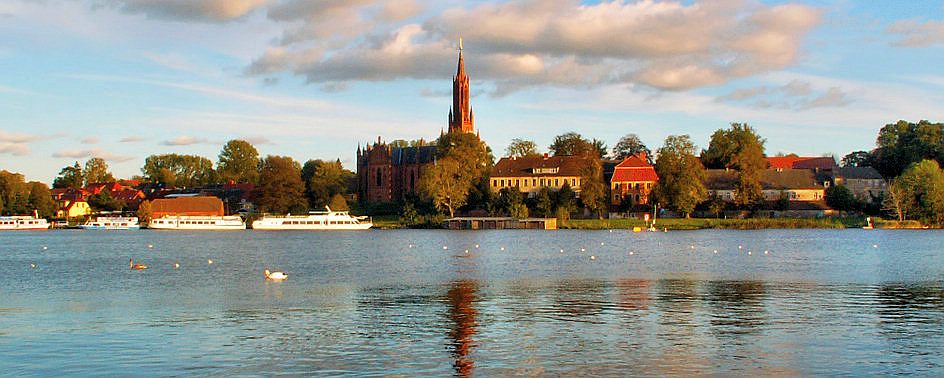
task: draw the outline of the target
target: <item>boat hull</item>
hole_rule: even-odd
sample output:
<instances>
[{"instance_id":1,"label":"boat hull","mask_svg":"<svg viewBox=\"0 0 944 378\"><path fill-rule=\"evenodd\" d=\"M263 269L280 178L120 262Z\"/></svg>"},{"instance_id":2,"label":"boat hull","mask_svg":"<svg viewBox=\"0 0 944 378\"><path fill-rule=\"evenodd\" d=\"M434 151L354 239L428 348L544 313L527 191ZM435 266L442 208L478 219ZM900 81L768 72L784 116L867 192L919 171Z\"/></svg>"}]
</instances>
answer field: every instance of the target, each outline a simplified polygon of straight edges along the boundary
<instances>
[{"instance_id":1,"label":"boat hull","mask_svg":"<svg viewBox=\"0 0 944 378\"><path fill-rule=\"evenodd\" d=\"M168 218L166 217L153 220L149 223L148 228L156 230L195 230L200 231L204 230L209 231L242 230L246 230L246 224L238 217L176 217Z\"/></svg>"},{"instance_id":2,"label":"boat hull","mask_svg":"<svg viewBox=\"0 0 944 378\"><path fill-rule=\"evenodd\" d=\"M15 231L20 230L25 231L34 230L45 230L49 229L50 225L45 219L26 216L8 216L4 217L0 217L0 231Z\"/></svg>"},{"instance_id":3,"label":"boat hull","mask_svg":"<svg viewBox=\"0 0 944 378\"><path fill-rule=\"evenodd\" d=\"M335 225L313 224L303 224L299 225L293 224L281 224L256 221L252 223L252 228L255 230L298 230L321 231L332 231L345 230L349 231L356 230L366 230L372 227L372 223L347 224Z\"/></svg>"}]
</instances>

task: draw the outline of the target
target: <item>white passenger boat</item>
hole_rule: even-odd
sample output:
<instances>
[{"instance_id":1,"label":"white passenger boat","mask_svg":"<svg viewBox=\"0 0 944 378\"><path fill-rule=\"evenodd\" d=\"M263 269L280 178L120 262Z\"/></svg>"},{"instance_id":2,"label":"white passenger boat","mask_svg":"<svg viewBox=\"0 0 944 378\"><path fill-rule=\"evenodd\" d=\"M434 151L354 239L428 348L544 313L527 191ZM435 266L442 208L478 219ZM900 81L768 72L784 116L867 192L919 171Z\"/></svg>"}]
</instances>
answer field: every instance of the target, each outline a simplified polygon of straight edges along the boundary
<instances>
[{"instance_id":1,"label":"white passenger boat","mask_svg":"<svg viewBox=\"0 0 944 378\"><path fill-rule=\"evenodd\" d=\"M372 227L372 223L368 217L356 217L352 216L346 211L333 211L326 206L327 211L323 212L312 212L305 216L264 216L260 219L252 222L252 228L259 230L365 230Z\"/></svg>"},{"instance_id":2,"label":"white passenger boat","mask_svg":"<svg viewBox=\"0 0 944 378\"><path fill-rule=\"evenodd\" d=\"M140 228L138 217L108 217L100 216L93 221L91 219L84 224L78 226L79 228L89 230L135 230Z\"/></svg>"},{"instance_id":3,"label":"white passenger boat","mask_svg":"<svg viewBox=\"0 0 944 378\"><path fill-rule=\"evenodd\" d=\"M50 225L45 219L32 216L0 216L0 230L41 230L48 229Z\"/></svg>"},{"instance_id":4,"label":"white passenger boat","mask_svg":"<svg viewBox=\"0 0 944 378\"><path fill-rule=\"evenodd\" d=\"M240 216L166 216L151 220L147 227L151 229L184 230L241 230L246 229L246 225Z\"/></svg>"}]
</instances>

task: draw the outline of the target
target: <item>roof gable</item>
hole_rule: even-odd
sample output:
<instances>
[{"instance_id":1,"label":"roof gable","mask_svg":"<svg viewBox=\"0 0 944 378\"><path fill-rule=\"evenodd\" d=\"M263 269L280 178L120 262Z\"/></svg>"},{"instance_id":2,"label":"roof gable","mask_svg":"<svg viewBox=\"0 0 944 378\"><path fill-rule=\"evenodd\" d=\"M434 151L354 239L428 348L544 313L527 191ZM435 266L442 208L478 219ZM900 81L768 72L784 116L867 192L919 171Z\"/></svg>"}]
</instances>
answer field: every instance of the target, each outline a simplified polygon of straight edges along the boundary
<instances>
[{"instance_id":1,"label":"roof gable","mask_svg":"<svg viewBox=\"0 0 944 378\"><path fill-rule=\"evenodd\" d=\"M545 157L541 156L531 157L505 157L499 160L492 169L492 176L497 177L566 176L580 176L580 170L586 158L580 156L568 155L558 155ZM557 173L534 173L536 169L551 169L557 167Z\"/></svg>"}]
</instances>

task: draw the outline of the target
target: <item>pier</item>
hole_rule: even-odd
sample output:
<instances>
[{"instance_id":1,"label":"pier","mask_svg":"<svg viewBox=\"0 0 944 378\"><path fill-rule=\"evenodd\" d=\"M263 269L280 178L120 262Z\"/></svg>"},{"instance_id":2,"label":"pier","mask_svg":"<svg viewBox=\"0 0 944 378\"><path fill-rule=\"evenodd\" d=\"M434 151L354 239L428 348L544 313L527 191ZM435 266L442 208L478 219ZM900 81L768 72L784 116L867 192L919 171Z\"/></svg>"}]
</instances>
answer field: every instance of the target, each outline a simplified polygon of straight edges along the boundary
<instances>
[{"instance_id":1,"label":"pier","mask_svg":"<svg viewBox=\"0 0 944 378\"><path fill-rule=\"evenodd\" d=\"M454 230L469 230L492 229L526 229L557 230L557 218L526 218L520 219L509 217L454 217L443 221L443 228Z\"/></svg>"}]
</instances>

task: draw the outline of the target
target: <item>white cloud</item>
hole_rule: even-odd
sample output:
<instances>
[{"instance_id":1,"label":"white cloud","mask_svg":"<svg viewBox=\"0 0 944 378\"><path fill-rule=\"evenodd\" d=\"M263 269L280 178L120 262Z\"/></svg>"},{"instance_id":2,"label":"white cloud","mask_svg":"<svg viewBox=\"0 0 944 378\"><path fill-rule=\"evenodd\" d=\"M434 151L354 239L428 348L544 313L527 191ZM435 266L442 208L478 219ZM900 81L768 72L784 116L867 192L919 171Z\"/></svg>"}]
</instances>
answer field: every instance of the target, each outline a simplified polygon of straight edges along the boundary
<instances>
[{"instance_id":1,"label":"white cloud","mask_svg":"<svg viewBox=\"0 0 944 378\"><path fill-rule=\"evenodd\" d=\"M190 136L179 136L179 137L161 142L162 145L169 146L183 146L196 144L207 143L208 140L204 138L198 138Z\"/></svg>"},{"instance_id":2,"label":"white cloud","mask_svg":"<svg viewBox=\"0 0 944 378\"><path fill-rule=\"evenodd\" d=\"M108 161L117 162L123 162L133 160L134 157L122 155L118 155L108 151L97 148L92 149L67 149L56 152L52 154L52 157L59 158L64 158L81 159L95 157L101 158Z\"/></svg>"},{"instance_id":3,"label":"white cloud","mask_svg":"<svg viewBox=\"0 0 944 378\"><path fill-rule=\"evenodd\" d=\"M128 13L142 13L149 17L162 19L196 21L222 22L240 18L266 4L267 0L100 0L99 4L116 7Z\"/></svg>"},{"instance_id":4,"label":"white cloud","mask_svg":"<svg viewBox=\"0 0 944 378\"><path fill-rule=\"evenodd\" d=\"M922 22L914 20L902 20L891 24L885 31L900 38L892 43L893 46L904 47L927 47L935 45L944 45L944 21L930 21Z\"/></svg>"},{"instance_id":5,"label":"white cloud","mask_svg":"<svg viewBox=\"0 0 944 378\"><path fill-rule=\"evenodd\" d=\"M119 142L124 143L128 143L139 142L147 140L145 137L137 135L132 135L120 139Z\"/></svg>"},{"instance_id":6,"label":"white cloud","mask_svg":"<svg viewBox=\"0 0 944 378\"><path fill-rule=\"evenodd\" d=\"M14 143L4 142L0 141L0 154L9 154L19 156L29 155L30 151L29 145L25 143Z\"/></svg>"},{"instance_id":7,"label":"white cloud","mask_svg":"<svg viewBox=\"0 0 944 378\"><path fill-rule=\"evenodd\" d=\"M680 90L726 83L733 79L782 69L795 63L804 36L821 22L819 9L797 4L770 6L744 1L659 2L647 0L629 3L618 1L587 4L574 0L535 0L480 4L470 8L447 8L424 20L392 23L372 9L392 3L376 0L314 2L288 1L271 6L267 15L275 21L295 23L278 42L246 69L251 75L291 71L312 83L394 80L400 78L426 79L448 75L455 69L441 63L454 59L455 38L461 34L466 40L468 66L475 79L493 81L496 94L505 94L528 86L549 85L584 88L615 83L642 84L664 90ZM414 12L404 12L402 17L410 20ZM348 25L339 29L335 22Z\"/></svg>"},{"instance_id":8,"label":"white cloud","mask_svg":"<svg viewBox=\"0 0 944 378\"><path fill-rule=\"evenodd\" d=\"M98 144L100 140L99 139L98 137L93 136L89 136L81 139L80 142L83 144Z\"/></svg>"},{"instance_id":9,"label":"white cloud","mask_svg":"<svg viewBox=\"0 0 944 378\"><path fill-rule=\"evenodd\" d=\"M275 144L267 138L263 136L248 136L250 137L245 137L241 139L254 145L268 145Z\"/></svg>"},{"instance_id":10,"label":"white cloud","mask_svg":"<svg viewBox=\"0 0 944 378\"><path fill-rule=\"evenodd\" d=\"M715 98L719 102L743 102L752 101L751 105L756 108L766 109L777 108L782 109L803 110L820 107L844 107L852 102L847 93L837 86L816 89L809 80L794 79L783 85L777 86L766 85L736 89L729 93Z\"/></svg>"}]
</instances>

